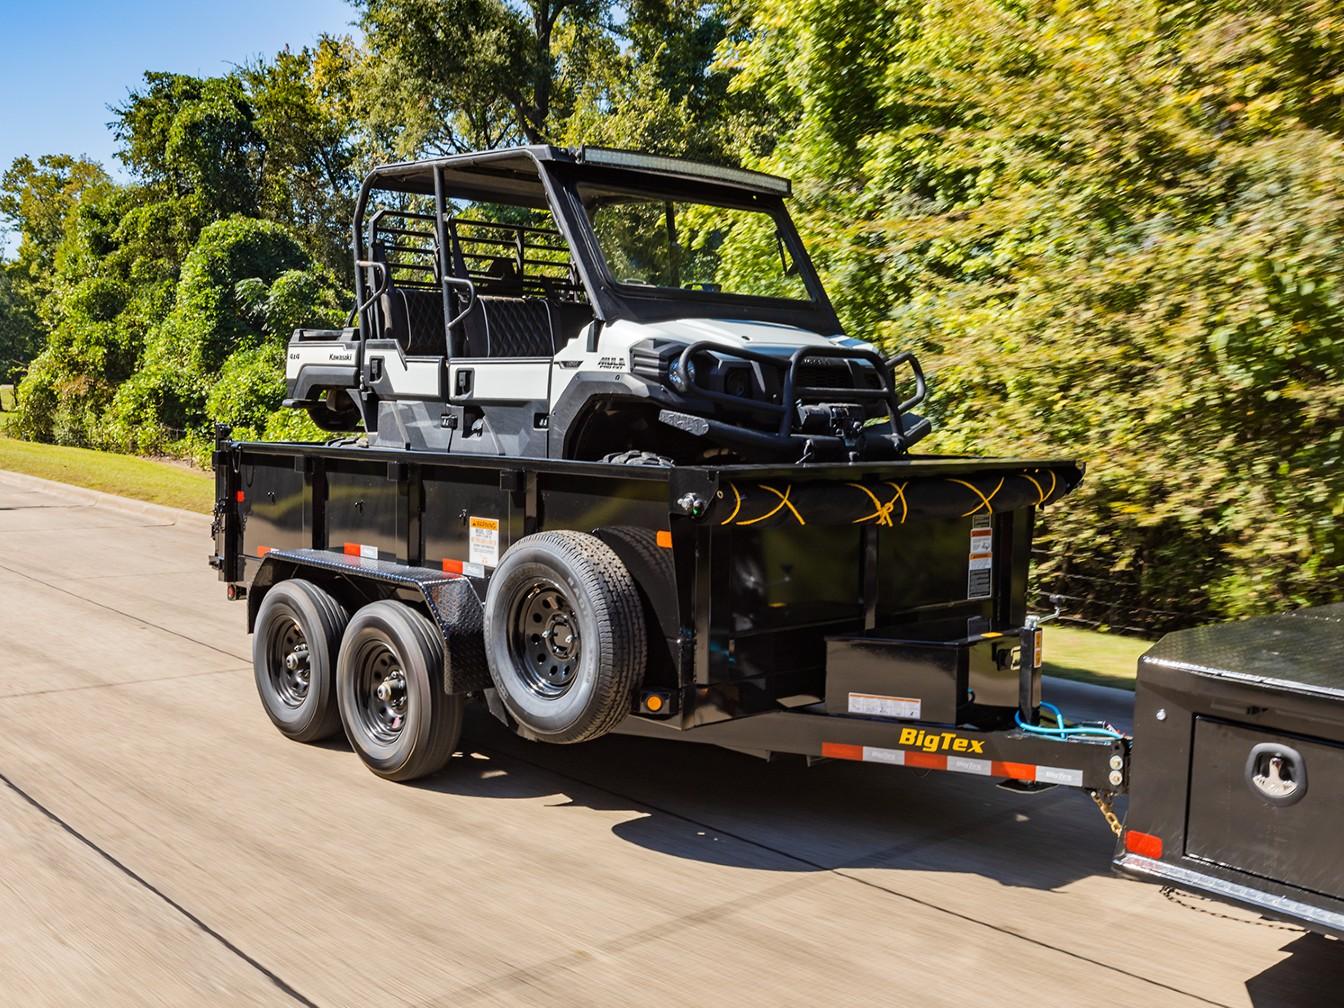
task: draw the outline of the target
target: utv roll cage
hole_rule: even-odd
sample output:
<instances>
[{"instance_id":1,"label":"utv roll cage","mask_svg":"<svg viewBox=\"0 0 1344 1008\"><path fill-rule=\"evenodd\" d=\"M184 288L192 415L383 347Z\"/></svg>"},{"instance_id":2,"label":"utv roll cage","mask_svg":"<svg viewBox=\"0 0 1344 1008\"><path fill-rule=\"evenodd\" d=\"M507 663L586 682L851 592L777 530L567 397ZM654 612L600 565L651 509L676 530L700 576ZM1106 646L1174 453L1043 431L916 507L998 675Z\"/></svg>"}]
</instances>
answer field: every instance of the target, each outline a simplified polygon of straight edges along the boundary
<instances>
[{"instance_id":1,"label":"utv roll cage","mask_svg":"<svg viewBox=\"0 0 1344 1008\"><path fill-rule=\"evenodd\" d=\"M584 297L597 320L605 324L624 319L645 323L687 317L729 318L794 325L820 333L838 332L840 324L782 202L791 189L786 179L738 168L717 168L679 159L586 147L570 150L537 145L378 166L366 177L357 198L352 230L352 252L356 265L356 303L367 310L377 296L371 256L373 236L365 221L370 197L376 190L432 197L445 221L426 213L418 219L432 229L438 249L438 275L460 280L451 257L455 239L449 199L467 199L552 211L557 230L539 229L574 251L569 294ZM660 195L701 199L729 206L769 212L809 294L808 302L699 290L638 290L612 279L596 242L576 185L584 180L648 192L651 180L657 180ZM443 294L445 318L453 318L447 289Z\"/></svg>"}]
</instances>

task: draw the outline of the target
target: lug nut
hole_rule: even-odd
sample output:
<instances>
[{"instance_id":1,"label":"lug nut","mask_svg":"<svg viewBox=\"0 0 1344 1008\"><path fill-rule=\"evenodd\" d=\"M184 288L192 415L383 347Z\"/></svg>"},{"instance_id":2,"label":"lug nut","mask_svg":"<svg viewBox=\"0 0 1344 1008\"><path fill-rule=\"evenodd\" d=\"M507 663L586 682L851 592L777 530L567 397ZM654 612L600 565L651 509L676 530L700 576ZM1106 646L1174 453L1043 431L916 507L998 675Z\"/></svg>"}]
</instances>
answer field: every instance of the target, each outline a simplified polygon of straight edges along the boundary
<instances>
[{"instance_id":1,"label":"lug nut","mask_svg":"<svg viewBox=\"0 0 1344 1008\"><path fill-rule=\"evenodd\" d=\"M1113 786L1119 786L1123 781L1123 775L1120 770L1112 770L1108 777L1109 783Z\"/></svg>"}]
</instances>

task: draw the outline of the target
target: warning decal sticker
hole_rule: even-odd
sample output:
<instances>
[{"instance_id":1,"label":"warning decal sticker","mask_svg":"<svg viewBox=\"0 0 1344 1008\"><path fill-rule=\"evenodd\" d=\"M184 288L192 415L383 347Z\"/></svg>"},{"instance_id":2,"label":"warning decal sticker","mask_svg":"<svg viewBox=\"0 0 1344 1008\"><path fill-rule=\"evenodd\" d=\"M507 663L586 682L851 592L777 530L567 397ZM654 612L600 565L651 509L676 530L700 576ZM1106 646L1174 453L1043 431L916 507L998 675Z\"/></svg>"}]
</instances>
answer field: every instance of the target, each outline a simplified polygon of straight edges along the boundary
<instances>
[{"instance_id":1,"label":"warning decal sticker","mask_svg":"<svg viewBox=\"0 0 1344 1008\"><path fill-rule=\"evenodd\" d=\"M989 515L977 515L972 518L968 567L968 599L989 598L992 593L992 573L993 537Z\"/></svg>"},{"instance_id":2,"label":"warning decal sticker","mask_svg":"<svg viewBox=\"0 0 1344 1008\"><path fill-rule=\"evenodd\" d=\"M469 520L469 563L490 567L497 567L499 554L499 520L472 516Z\"/></svg>"},{"instance_id":3,"label":"warning decal sticker","mask_svg":"<svg viewBox=\"0 0 1344 1008\"><path fill-rule=\"evenodd\" d=\"M921 699L850 692L848 696L848 712L854 714L909 719L919 719L921 715Z\"/></svg>"}]
</instances>

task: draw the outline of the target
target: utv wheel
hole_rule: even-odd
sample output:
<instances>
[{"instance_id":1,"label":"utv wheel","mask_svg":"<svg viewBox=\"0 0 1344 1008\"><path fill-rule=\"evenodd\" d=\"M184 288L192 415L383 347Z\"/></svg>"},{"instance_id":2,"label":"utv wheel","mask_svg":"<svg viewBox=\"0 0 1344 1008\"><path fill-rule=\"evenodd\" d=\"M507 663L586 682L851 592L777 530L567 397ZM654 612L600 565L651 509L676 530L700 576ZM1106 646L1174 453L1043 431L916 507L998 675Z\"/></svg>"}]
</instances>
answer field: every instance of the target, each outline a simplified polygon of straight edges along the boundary
<instances>
[{"instance_id":1,"label":"utv wheel","mask_svg":"<svg viewBox=\"0 0 1344 1008\"><path fill-rule=\"evenodd\" d=\"M355 430L363 420L360 411L345 389L329 389L320 405L307 406L307 411L314 424L322 430L332 433L347 433Z\"/></svg>"},{"instance_id":2,"label":"utv wheel","mask_svg":"<svg viewBox=\"0 0 1344 1008\"><path fill-rule=\"evenodd\" d=\"M491 579L485 604L484 633L489 671L503 703L521 726L545 741L561 743L586 741L611 731L630 710L632 693L643 676L646 662L646 630L638 590L628 571L611 548L592 535L568 531L540 533L521 539L507 551Z\"/></svg>"},{"instance_id":3,"label":"utv wheel","mask_svg":"<svg viewBox=\"0 0 1344 1008\"><path fill-rule=\"evenodd\" d=\"M333 735L340 725L334 686L336 655L349 617L345 609L328 593L307 580L283 580L268 591L259 608L253 634L254 677L262 703L270 719L283 734L296 741L311 742Z\"/></svg>"},{"instance_id":4,"label":"utv wheel","mask_svg":"<svg viewBox=\"0 0 1344 1008\"><path fill-rule=\"evenodd\" d=\"M669 467L674 464L671 458L647 451L631 450L606 455L601 459L602 463L644 466Z\"/></svg>"},{"instance_id":5,"label":"utv wheel","mask_svg":"<svg viewBox=\"0 0 1344 1008\"><path fill-rule=\"evenodd\" d=\"M351 744L369 769L379 776L396 781L408 781L440 770L451 756L460 736L465 698L443 692L443 642L438 630L424 614L402 603L385 599L365 606L349 622L337 662L336 689L341 721Z\"/></svg>"}]
</instances>

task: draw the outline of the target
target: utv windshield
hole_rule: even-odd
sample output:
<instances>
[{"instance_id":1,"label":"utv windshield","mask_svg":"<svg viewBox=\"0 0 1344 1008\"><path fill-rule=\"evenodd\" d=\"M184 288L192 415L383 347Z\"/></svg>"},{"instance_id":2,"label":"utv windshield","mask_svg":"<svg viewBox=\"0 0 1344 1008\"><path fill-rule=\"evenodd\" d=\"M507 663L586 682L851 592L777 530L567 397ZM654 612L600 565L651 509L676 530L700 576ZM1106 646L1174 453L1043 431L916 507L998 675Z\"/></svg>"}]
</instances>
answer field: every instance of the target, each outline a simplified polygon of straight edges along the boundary
<instances>
[{"instance_id":1,"label":"utv windshield","mask_svg":"<svg viewBox=\"0 0 1344 1008\"><path fill-rule=\"evenodd\" d=\"M622 286L809 302L813 299L795 262L792 245L771 211L759 208L742 208L653 193L608 190L580 184L579 191L610 276Z\"/></svg>"}]
</instances>

